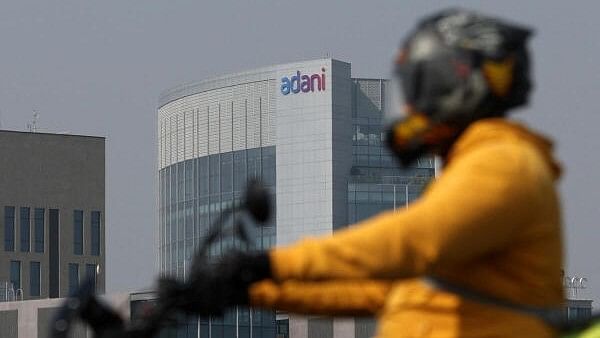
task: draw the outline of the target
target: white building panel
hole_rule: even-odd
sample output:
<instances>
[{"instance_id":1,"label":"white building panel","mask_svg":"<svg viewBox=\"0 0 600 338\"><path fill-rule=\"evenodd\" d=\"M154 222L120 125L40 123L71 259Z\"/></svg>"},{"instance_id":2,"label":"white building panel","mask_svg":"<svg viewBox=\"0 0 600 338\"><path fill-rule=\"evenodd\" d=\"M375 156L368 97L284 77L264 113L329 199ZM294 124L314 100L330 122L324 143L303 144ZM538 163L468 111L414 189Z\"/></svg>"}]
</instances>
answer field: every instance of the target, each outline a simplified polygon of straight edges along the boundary
<instances>
[{"instance_id":1,"label":"white building panel","mask_svg":"<svg viewBox=\"0 0 600 338\"><path fill-rule=\"evenodd\" d=\"M221 108L215 96L211 96L209 100L208 115L209 119L208 124L208 148L209 154L215 154L219 153L220 146L220 142L219 138L220 134L220 110Z\"/></svg>"},{"instance_id":2,"label":"white building panel","mask_svg":"<svg viewBox=\"0 0 600 338\"><path fill-rule=\"evenodd\" d=\"M255 88L249 88L249 98L247 102L247 124L246 128L247 132L247 148L256 148L261 146L261 115L260 111L261 103L261 98L256 96L257 92Z\"/></svg>"},{"instance_id":3,"label":"white building panel","mask_svg":"<svg viewBox=\"0 0 600 338\"><path fill-rule=\"evenodd\" d=\"M276 149L277 159L276 167L277 177L277 208L286 212L277 212L277 244L290 243L308 235L317 235L330 234L332 230L332 131L331 127L332 111L331 78L331 60L317 60L308 62L284 65L280 66L277 71L276 81L281 81L285 77L296 81L288 94L281 90L276 90L276 125L275 132L277 143ZM310 76L314 74L325 75L325 82L321 83L321 87L303 92L298 88L301 79L296 79L298 74Z\"/></svg>"},{"instance_id":4,"label":"white building panel","mask_svg":"<svg viewBox=\"0 0 600 338\"><path fill-rule=\"evenodd\" d=\"M232 152L232 130L233 124L232 101L222 101L220 107L221 105L220 122L220 152Z\"/></svg>"},{"instance_id":5,"label":"white building panel","mask_svg":"<svg viewBox=\"0 0 600 338\"><path fill-rule=\"evenodd\" d=\"M262 146L270 146L275 145L275 130L276 126L275 113L275 102L274 98L276 94L274 90L275 90L275 81L272 80L267 83L264 83L264 86L261 86L261 97L264 97L261 101L261 120L262 142Z\"/></svg>"},{"instance_id":6,"label":"white building panel","mask_svg":"<svg viewBox=\"0 0 600 338\"><path fill-rule=\"evenodd\" d=\"M184 160L186 160L194 158L194 123L193 112L191 108L188 108L183 115L184 119L184 143L185 147L184 152Z\"/></svg>"},{"instance_id":7,"label":"white building panel","mask_svg":"<svg viewBox=\"0 0 600 338\"><path fill-rule=\"evenodd\" d=\"M246 107L247 101L245 95L242 97L236 97L233 106L233 131L232 140L233 138L232 150L235 151L246 149Z\"/></svg>"},{"instance_id":8,"label":"white building panel","mask_svg":"<svg viewBox=\"0 0 600 338\"><path fill-rule=\"evenodd\" d=\"M207 156L209 152L209 110L208 106L199 106L198 109L198 117L197 115L198 123L197 131L198 137L197 135L198 141L198 156Z\"/></svg>"}]
</instances>

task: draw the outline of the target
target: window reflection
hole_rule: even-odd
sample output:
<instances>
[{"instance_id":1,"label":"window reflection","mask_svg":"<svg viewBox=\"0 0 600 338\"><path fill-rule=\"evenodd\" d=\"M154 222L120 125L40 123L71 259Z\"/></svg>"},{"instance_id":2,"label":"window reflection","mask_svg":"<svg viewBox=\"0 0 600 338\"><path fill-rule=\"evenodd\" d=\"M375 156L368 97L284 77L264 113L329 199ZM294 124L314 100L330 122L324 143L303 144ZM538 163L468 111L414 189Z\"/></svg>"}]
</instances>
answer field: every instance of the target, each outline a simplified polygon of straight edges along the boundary
<instances>
[{"instance_id":1,"label":"window reflection","mask_svg":"<svg viewBox=\"0 0 600 338\"><path fill-rule=\"evenodd\" d=\"M409 203L418 198L434 174L434 162L432 157L426 157L418 160L410 168L401 168L395 157L388 149L385 142L386 132L382 118L385 108L378 104L379 97L377 93L384 93L386 81L355 80L353 93L356 104L353 111L352 160L353 165L348 183L348 223L352 224L374 215L384 210L404 207Z\"/></svg>"}]
</instances>

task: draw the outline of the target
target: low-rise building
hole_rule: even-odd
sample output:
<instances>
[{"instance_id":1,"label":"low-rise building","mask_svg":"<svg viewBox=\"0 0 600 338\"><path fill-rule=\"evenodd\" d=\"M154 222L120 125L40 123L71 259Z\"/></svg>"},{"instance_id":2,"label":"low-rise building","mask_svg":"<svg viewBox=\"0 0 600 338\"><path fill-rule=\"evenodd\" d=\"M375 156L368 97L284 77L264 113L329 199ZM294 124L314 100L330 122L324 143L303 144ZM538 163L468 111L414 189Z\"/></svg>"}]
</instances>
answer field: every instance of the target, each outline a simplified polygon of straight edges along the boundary
<instances>
[{"instance_id":1,"label":"low-rise building","mask_svg":"<svg viewBox=\"0 0 600 338\"><path fill-rule=\"evenodd\" d=\"M105 141L104 137L9 131L0 131L0 227L0 302L7 301L66 297L76 289L85 276L93 278L97 291L103 293L105 288L105 275L97 272L104 270L105 258Z\"/></svg>"}]
</instances>

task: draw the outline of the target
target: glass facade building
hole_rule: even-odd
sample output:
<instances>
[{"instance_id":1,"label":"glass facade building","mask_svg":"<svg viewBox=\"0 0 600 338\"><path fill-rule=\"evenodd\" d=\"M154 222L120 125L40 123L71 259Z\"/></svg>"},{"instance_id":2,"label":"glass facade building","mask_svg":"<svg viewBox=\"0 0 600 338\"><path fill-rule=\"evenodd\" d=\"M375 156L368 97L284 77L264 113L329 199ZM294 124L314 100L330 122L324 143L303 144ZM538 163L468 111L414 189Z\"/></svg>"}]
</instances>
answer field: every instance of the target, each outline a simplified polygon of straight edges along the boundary
<instances>
[{"instance_id":1,"label":"glass facade building","mask_svg":"<svg viewBox=\"0 0 600 338\"><path fill-rule=\"evenodd\" d=\"M274 196L275 186L275 148L271 146L266 147L234 151L191 159L166 167L160 171L160 212L167 217L161 217L161 236L164 240L161 250L160 264L163 272L183 278L194 254L194 250L207 233L211 226L223 226L223 224L215 224L224 209L239 207L246 183L251 179L260 179ZM275 232L274 221L259 228L260 233L254 244L259 249L267 248L275 243ZM211 247L210 255L217 256L230 247L239 244L232 241L222 240Z\"/></svg>"},{"instance_id":2,"label":"glass facade building","mask_svg":"<svg viewBox=\"0 0 600 338\"><path fill-rule=\"evenodd\" d=\"M380 79L352 79L353 84L352 129L352 164L351 173L348 183L348 223L352 224L372 216L382 211L404 207L420 196L426 185L434 174L434 158L420 158L411 168L405 169L401 168L394 156L385 144L384 113L386 107L385 100L388 82Z\"/></svg>"},{"instance_id":3,"label":"glass facade building","mask_svg":"<svg viewBox=\"0 0 600 338\"><path fill-rule=\"evenodd\" d=\"M163 93L159 99L158 118L159 253L158 262L161 273L185 279L195 248L224 209L239 206L245 185L252 178L260 178L272 194L275 216L270 223L260 229L255 243L257 248L264 249L276 244L286 244L307 236L329 235L337 229L371 216L383 210L402 207L418 197L434 173L434 159L423 159L411 168L401 170L384 145L383 115L388 81L381 79L351 78L351 64L331 59L320 59L261 68L174 88ZM279 337L302 338L310 336L332 337L336 331L353 332L357 338L368 337L373 331L373 321L368 319L341 321L324 318L312 318L256 309L232 308L223 318L182 318L180 324L164 330L164 337ZM210 250L210 256L217 256L238 244L224 239ZM301 333L292 327L304 327Z\"/></svg>"}]
</instances>

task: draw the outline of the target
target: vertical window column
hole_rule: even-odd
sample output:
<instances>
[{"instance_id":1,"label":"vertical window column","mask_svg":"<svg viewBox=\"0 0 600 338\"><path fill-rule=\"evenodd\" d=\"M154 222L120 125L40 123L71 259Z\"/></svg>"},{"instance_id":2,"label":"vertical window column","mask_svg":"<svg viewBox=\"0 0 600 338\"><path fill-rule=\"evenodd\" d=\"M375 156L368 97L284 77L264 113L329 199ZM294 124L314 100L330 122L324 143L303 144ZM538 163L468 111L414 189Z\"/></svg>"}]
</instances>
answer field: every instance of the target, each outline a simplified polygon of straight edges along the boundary
<instances>
[{"instance_id":1,"label":"vertical window column","mask_svg":"<svg viewBox=\"0 0 600 338\"><path fill-rule=\"evenodd\" d=\"M21 289L21 262L19 261L11 261L10 264L10 281L15 291L19 289Z\"/></svg>"},{"instance_id":2,"label":"vertical window column","mask_svg":"<svg viewBox=\"0 0 600 338\"><path fill-rule=\"evenodd\" d=\"M96 290L97 278L97 265L95 264L86 264L86 280L87 280L91 281L92 285L92 289L95 293L97 289Z\"/></svg>"},{"instance_id":3,"label":"vertical window column","mask_svg":"<svg viewBox=\"0 0 600 338\"><path fill-rule=\"evenodd\" d=\"M220 179L220 154L215 154L213 155L209 155L209 222L210 227L221 215L221 202ZM210 256L217 256L221 254L221 244L220 241L214 245L212 245L209 251ZM215 226L221 226L219 223Z\"/></svg>"},{"instance_id":4,"label":"vertical window column","mask_svg":"<svg viewBox=\"0 0 600 338\"><path fill-rule=\"evenodd\" d=\"M49 224L49 239L48 244L49 260L49 278L48 282L49 298L58 298L60 294L59 283L59 275L60 265L59 256L60 236L59 238L60 230L60 214L59 209L49 209L48 226Z\"/></svg>"},{"instance_id":5,"label":"vertical window column","mask_svg":"<svg viewBox=\"0 0 600 338\"><path fill-rule=\"evenodd\" d=\"M45 209L41 208L36 208L34 211L34 251L37 253L43 253L44 251L45 227L44 228Z\"/></svg>"},{"instance_id":6,"label":"vertical window column","mask_svg":"<svg viewBox=\"0 0 600 338\"><path fill-rule=\"evenodd\" d=\"M101 236L101 211L91 211L91 229L90 233L91 237L91 255L96 256L100 256Z\"/></svg>"},{"instance_id":7,"label":"vertical window column","mask_svg":"<svg viewBox=\"0 0 600 338\"><path fill-rule=\"evenodd\" d=\"M5 206L4 211L4 247L5 251L15 251L15 207L11 206Z\"/></svg>"},{"instance_id":8,"label":"vertical window column","mask_svg":"<svg viewBox=\"0 0 600 338\"><path fill-rule=\"evenodd\" d=\"M68 268L68 274L69 282L68 286L69 296L74 296L76 293L79 287L79 265L74 263L69 263Z\"/></svg>"},{"instance_id":9,"label":"vertical window column","mask_svg":"<svg viewBox=\"0 0 600 338\"><path fill-rule=\"evenodd\" d=\"M74 255L82 255L83 253L83 210L74 210L73 217L73 251Z\"/></svg>"},{"instance_id":10,"label":"vertical window column","mask_svg":"<svg viewBox=\"0 0 600 338\"><path fill-rule=\"evenodd\" d=\"M40 293L41 277L41 271L40 262L36 262L32 261L31 263L30 261L30 296L35 297L39 297L41 292Z\"/></svg>"}]
</instances>

